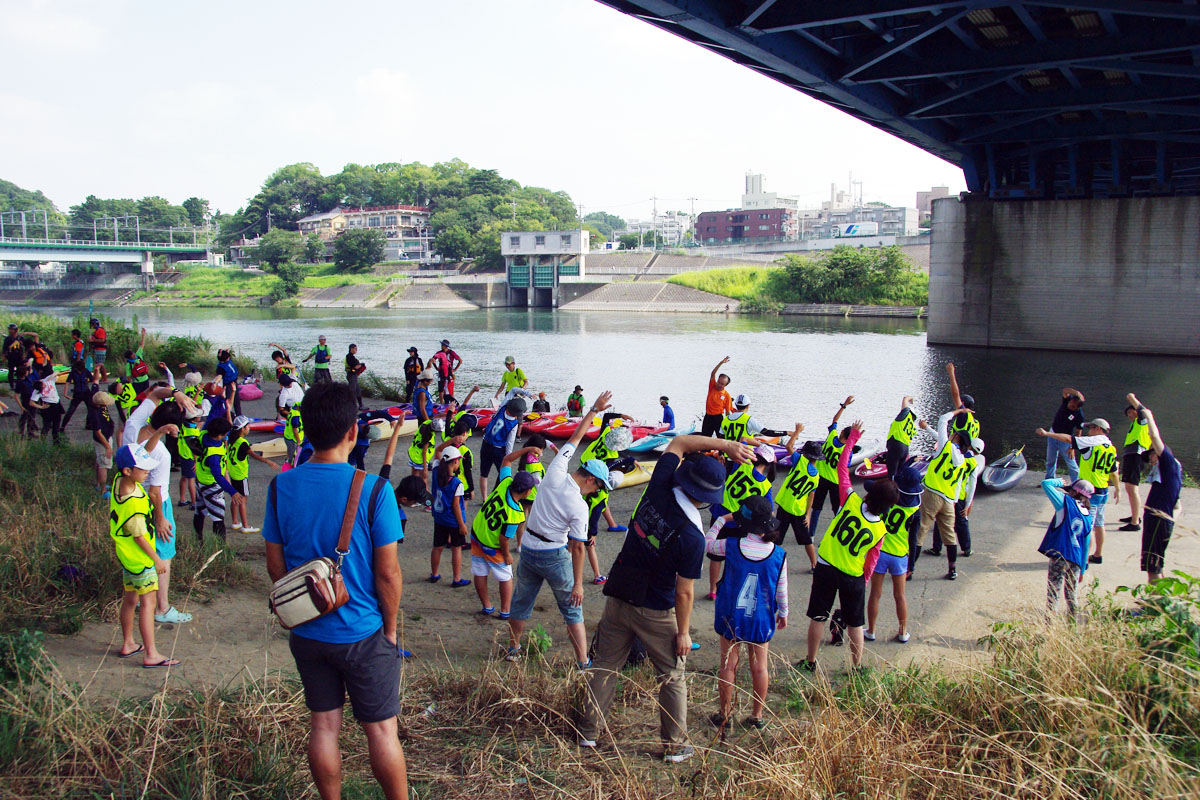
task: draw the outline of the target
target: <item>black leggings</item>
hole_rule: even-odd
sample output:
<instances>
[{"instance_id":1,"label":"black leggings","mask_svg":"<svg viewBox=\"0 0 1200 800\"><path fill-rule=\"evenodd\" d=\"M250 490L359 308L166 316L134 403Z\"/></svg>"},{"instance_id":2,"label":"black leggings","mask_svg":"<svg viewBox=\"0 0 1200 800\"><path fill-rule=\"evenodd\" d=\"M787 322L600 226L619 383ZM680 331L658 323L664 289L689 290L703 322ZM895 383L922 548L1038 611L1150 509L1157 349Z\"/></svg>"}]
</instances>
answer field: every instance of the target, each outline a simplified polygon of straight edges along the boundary
<instances>
[{"instance_id":1,"label":"black leggings","mask_svg":"<svg viewBox=\"0 0 1200 800\"><path fill-rule=\"evenodd\" d=\"M810 531L818 531L818 520L827 495L831 509L836 514L840 509L840 491L836 482L820 477L816 488L813 493L813 502L810 526Z\"/></svg>"}]
</instances>

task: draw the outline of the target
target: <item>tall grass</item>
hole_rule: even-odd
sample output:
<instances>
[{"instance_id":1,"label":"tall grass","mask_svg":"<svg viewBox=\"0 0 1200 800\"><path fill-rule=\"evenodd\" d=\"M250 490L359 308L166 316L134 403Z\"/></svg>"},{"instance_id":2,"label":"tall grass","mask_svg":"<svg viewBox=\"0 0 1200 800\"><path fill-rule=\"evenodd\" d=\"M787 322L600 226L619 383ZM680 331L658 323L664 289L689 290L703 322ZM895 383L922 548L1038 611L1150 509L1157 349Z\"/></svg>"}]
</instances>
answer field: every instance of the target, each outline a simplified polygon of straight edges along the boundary
<instances>
[{"instance_id":1,"label":"tall grass","mask_svg":"<svg viewBox=\"0 0 1200 800\"><path fill-rule=\"evenodd\" d=\"M1162 638L1163 617L1132 620L1099 598L1090 619L1076 626L1036 621L1000 626L987 642L991 653L962 668L914 667L814 678L795 672L777 655L769 726L763 733L737 728L723 740L704 720L716 704L716 678L703 672L690 675L691 739L699 754L685 766L664 768L658 761L657 681L647 667L626 671L607 726L615 748L587 751L575 747L574 712L584 697L583 676L563 658L514 665L496 661L470 668L433 661L407 674L402 684L401 731L415 797L712 798L920 798L947 800L1195 798L1200 792L1200 693L1195 665L1170 653L1148 653L1145 642ZM97 793L162 797L293 797L311 790L302 755L307 716L296 684L277 677L258 678L232 690L164 690L149 701L115 707L64 683L44 661L37 675L0 692L0 778L20 796ZM371 785L363 737L350 725L344 739L346 783L365 790Z\"/></svg>"},{"instance_id":2,"label":"tall grass","mask_svg":"<svg viewBox=\"0 0 1200 800\"><path fill-rule=\"evenodd\" d=\"M25 627L64 633L74 633L88 620L115 618L115 607L122 594L121 573L109 534L108 503L93 486L94 456L90 447L24 440L11 433L0 435L0 516L4 523L4 546L0 548L0 585L4 585L4 602L0 604L0 632ZM204 560L217 548L212 536L203 548L195 539L185 509L177 514L178 553L172 567L174 593L190 592L202 600L222 587L255 583L253 573L226 548L208 568L199 583L194 578Z\"/></svg>"},{"instance_id":3,"label":"tall grass","mask_svg":"<svg viewBox=\"0 0 1200 800\"><path fill-rule=\"evenodd\" d=\"M750 300L762 296L767 290L772 273L779 272L779 267L765 267L745 266L684 273L672 276L668 282L740 300Z\"/></svg>"}]
</instances>

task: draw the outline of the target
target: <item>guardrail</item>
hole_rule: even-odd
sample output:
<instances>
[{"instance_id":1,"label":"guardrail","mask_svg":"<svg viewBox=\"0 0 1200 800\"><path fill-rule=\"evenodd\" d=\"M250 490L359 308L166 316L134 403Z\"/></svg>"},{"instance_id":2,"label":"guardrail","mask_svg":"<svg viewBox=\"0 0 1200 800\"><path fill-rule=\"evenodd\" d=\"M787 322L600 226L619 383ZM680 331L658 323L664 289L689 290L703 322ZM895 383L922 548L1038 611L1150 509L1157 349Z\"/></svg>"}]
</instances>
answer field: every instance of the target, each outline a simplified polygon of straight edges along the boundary
<instances>
[{"instance_id":1,"label":"guardrail","mask_svg":"<svg viewBox=\"0 0 1200 800\"><path fill-rule=\"evenodd\" d=\"M139 241L135 242L118 242L71 239L53 239L10 237L0 237L0 246L55 247L85 249L130 249L181 250L192 252L201 252L206 250L204 243L164 243Z\"/></svg>"}]
</instances>

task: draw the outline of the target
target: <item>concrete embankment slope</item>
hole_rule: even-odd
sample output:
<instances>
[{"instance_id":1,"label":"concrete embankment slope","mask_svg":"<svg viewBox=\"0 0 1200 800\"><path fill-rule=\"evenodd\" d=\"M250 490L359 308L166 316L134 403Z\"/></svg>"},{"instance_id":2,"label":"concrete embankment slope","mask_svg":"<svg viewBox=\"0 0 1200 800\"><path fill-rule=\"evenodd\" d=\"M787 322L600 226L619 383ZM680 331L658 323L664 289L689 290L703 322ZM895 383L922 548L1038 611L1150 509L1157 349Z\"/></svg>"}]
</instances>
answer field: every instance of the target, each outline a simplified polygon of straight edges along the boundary
<instances>
[{"instance_id":1,"label":"concrete embankment slope","mask_svg":"<svg viewBox=\"0 0 1200 800\"><path fill-rule=\"evenodd\" d=\"M387 304L389 308L410 309L471 310L479 307L457 294L444 284L431 282L415 282L407 286L389 299Z\"/></svg>"},{"instance_id":2,"label":"concrete embankment slope","mask_svg":"<svg viewBox=\"0 0 1200 800\"><path fill-rule=\"evenodd\" d=\"M319 308L366 308L382 305L386 300L392 288L387 285L381 286L377 284L356 284L317 289L303 289L297 303L302 307Z\"/></svg>"},{"instance_id":3,"label":"concrete embankment slope","mask_svg":"<svg viewBox=\"0 0 1200 800\"><path fill-rule=\"evenodd\" d=\"M605 285L577 299L561 306L561 310L588 311L687 312L712 312L737 311L739 304L737 300L674 284L639 282L623 282Z\"/></svg>"}]
</instances>

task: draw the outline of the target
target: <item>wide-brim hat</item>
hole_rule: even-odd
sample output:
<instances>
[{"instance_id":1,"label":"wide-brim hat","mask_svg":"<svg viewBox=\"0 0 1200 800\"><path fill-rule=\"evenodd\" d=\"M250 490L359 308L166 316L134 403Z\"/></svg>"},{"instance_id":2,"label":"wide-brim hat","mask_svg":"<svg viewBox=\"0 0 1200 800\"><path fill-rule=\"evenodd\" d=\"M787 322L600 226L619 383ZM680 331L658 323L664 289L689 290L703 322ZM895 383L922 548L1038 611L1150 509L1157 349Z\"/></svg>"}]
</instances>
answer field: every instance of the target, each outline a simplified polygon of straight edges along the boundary
<instances>
[{"instance_id":1,"label":"wide-brim hat","mask_svg":"<svg viewBox=\"0 0 1200 800\"><path fill-rule=\"evenodd\" d=\"M674 477L676 484L690 497L699 502L711 504L720 504L724 498L725 484L725 468L721 462L711 456L701 455L683 461L676 470Z\"/></svg>"}]
</instances>

